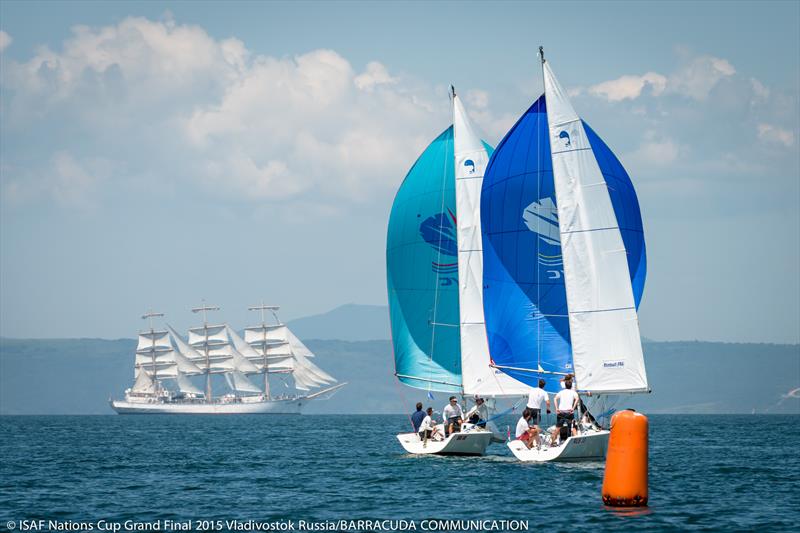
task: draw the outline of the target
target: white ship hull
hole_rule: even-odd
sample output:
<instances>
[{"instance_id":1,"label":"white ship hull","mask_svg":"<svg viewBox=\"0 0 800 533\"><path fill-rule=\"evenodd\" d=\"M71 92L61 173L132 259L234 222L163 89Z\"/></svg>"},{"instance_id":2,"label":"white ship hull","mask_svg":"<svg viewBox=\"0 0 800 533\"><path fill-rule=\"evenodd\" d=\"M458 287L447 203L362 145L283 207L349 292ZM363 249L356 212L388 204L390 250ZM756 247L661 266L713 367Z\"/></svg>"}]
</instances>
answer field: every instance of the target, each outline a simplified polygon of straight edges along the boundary
<instances>
[{"instance_id":1,"label":"white ship hull","mask_svg":"<svg viewBox=\"0 0 800 533\"><path fill-rule=\"evenodd\" d=\"M240 401L218 401L209 403L201 401L165 401L156 399L149 401L141 399L111 400L109 405L119 414L193 414L200 415L221 414L301 414L301 410L305 404L314 399L322 397L328 397L347 383L342 383L307 396L266 400L245 398Z\"/></svg>"},{"instance_id":2,"label":"white ship hull","mask_svg":"<svg viewBox=\"0 0 800 533\"><path fill-rule=\"evenodd\" d=\"M518 440L510 441L507 445L518 460L525 462L564 462L599 461L605 458L607 450L609 435L609 430L587 432L576 436L569 437L562 445L553 447L543 446L539 450L535 447L528 449L526 445ZM543 438L549 440L549 435Z\"/></svg>"},{"instance_id":3,"label":"white ship hull","mask_svg":"<svg viewBox=\"0 0 800 533\"><path fill-rule=\"evenodd\" d=\"M144 403L119 400L111 402L111 406L118 414L199 414L203 415L212 414L300 414L301 410L307 399L302 398L288 400L271 400L248 403L184 403L180 402L158 403Z\"/></svg>"}]
</instances>

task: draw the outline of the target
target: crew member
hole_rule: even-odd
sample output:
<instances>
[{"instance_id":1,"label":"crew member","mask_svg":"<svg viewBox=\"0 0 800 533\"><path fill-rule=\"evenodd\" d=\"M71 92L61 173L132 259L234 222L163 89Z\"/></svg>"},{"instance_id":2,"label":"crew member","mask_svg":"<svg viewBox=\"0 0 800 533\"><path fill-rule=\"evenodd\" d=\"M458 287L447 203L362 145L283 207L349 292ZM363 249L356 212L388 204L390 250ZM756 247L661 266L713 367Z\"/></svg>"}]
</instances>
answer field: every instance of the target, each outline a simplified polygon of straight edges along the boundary
<instances>
[{"instance_id":1,"label":"crew member","mask_svg":"<svg viewBox=\"0 0 800 533\"><path fill-rule=\"evenodd\" d=\"M460 405L459 405L455 396L451 396L449 399L449 404L444 407L442 413L444 421L445 437L449 436L451 433L460 431L460 426L463 421L463 411Z\"/></svg>"},{"instance_id":2,"label":"crew member","mask_svg":"<svg viewBox=\"0 0 800 533\"><path fill-rule=\"evenodd\" d=\"M465 418L468 422L476 425L479 427L485 427L488 420L488 409L483 398L476 395L475 398L475 405L469 410L465 416Z\"/></svg>"},{"instance_id":3,"label":"crew member","mask_svg":"<svg viewBox=\"0 0 800 533\"><path fill-rule=\"evenodd\" d=\"M425 417L425 413L423 410L423 405L420 401L416 405L416 410L410 417L414 432L420 432L420 425Z\"/></svg>"},{"instance_id":4,"label":"crew member","mask_svg":"<svg viewBox=\"0 0 800 533\"><path fill-rule=\"evenodd\" d=\"M538 428L529 426L532 416L531 410L526 407L523 411L521 416L516 426L515 435L516 439L522 441L528 449L532 448L534 444L538 444L538 440L539 432Z\"/></svg>"},{"instance_id":5,"label":"crew member","mask_svg":"<svg viewBox=\"0 0 800 533\"><path fill-rule=\"evenodd\" d=\"M556 426L551 435L551 444L555 446L561 427L566 426L568 430L567 434L576 435L577 430L574 424L574 413L577 408L580 401L579 395L572 389L573 383L571 379L564 379L564 388L554 396L554 404L556 411Z\"/></svg>"},{"instance_id":6,"label":"crew member","mask_svg":"<svg viewBox=\"0 0 800 533\"><path fill-rule=\"evenodd\" d=\"M538 388L533 388L529 394L527 406L532 412L532 425L538 427L541 421L541 408L543 402L546 406L546 412L550 414L550 403L548 395L544 388L546 383L544 379L538 379Z\"/></svg>"}]
</instances>

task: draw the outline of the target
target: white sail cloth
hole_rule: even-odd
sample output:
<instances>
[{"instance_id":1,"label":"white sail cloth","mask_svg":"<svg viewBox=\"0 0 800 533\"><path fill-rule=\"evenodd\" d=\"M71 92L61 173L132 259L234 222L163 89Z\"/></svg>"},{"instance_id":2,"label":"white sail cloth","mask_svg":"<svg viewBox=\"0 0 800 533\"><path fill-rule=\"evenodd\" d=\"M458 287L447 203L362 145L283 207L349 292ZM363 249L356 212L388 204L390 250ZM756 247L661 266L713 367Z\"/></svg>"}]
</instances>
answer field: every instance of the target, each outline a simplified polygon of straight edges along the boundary
<instances>
[{"instance_id":1,"label":"white sail cloth","mask_svg":"<svg viewBox=\"0 0 800 533\"><path fill-rule=\"evenodd\" d=\"M463 393L487 396L517 396L527 394L530 387L489 366L491 362L485 324L483 304L483 268L480 211L481 191L484 173L489 159L486 149L473 127L458 96L454 94L453 101L454 151L455 159L455 183L457 231L461 360Z\"/></svg>"},{"instance_id":2,"label":"white sail cloth","mask_svg":"<svg viewBox=\"0 0 800 533\"><path fill-rule=\"evenodd\" d=\"M636 392L648 390L637 316L625 249L607 187L582 123L547 63L543 65L545 93L564 271L572 350L577 384L580 390L599 392Z\"/></svg>"},{"instance_id":3,"label":"white sail cloth","mask_svg":"<svg viewBox=\"0 0 800 533\"><path fill-rule=\"evenodd\" d=\"M246 372L263 372L265 368L265 354L266 356L266 367L273 371L279 370L290 371L293 367L291 362L292 354L289 344L285 339L280 341L270 341L266 343L259 341L255 342L255 347L249 344L231 328L229 326L228 333L236 350L245 357L253 366L257 370L247 370L239 369ZM285 327L283 331L288 331Z\"/></svg>"},{"instance_id":4,"label":"white sail cloth","mask_svg":"<svg viewBox=\"0 0 800 533\"><path fill-rule=\"evenodd\" d=\"M156 392L155 384L146 371L140 370L142 369L137 369L135 382L131 390L138 393L151 394Z\"/></svg>"},{"instance_id":5,"label":"white sail cloth","mask_svg":"<svg viewBox=\"0 0 800 533\"><path fill-rule=\"evenodd\" d=\"M135 363L136 367L145 369L151 374L158 378L172 378L176 377L178 372L182 372L188 374L199 374L203 372L199 367L175 350L157 353L154 358L152 355L137 353L135 357Z\"/></svg>"},{"instance_id":6,"label":"white sail cloth","mask_svg":"<svg viewBox=\"0 0 800 533\"><path fill-rule=\"evenodd\" d=\"M226 382L231 389L238 392L254 393L257 394L262 392L260 388L254 384L241 372L237 370L233 370L224 374Z\"/></svg>"},{"instance_id":7,"label":"white sail cloth","mask_svg":"<svg viewBox=\"0 0 800 533\"><path fill-rule=\"evenodd\" d=\"M204 357L201 354L184 341L182 337L168 324L167 327L172 335L172 339L177 349L183 356L192 361L196 362Z\"/></svg>"},{"instance_id":8,"label":"white sail cloth","mask_svg":"<svg viewBox=\"0 0 800 533\"><path fill-rule=\"evenodd\" d=\"M266 344L279 343L287 340L287 334L288 328L283 324L269 325L264 324L254 327L249 327L245 329L245 341L253 346L260 346Z\"/></svg>"},{"instance_id":9,"label":"white sail cloth","mask_svg":"<svg viewBox=\"0 0 800 533\"><path fill-rule=\"evenodd\" d=\"M294 370L293 375L295 382L295 387L301 390L309 390L316 387L336 382L335 379L309 360L315 355L287 328L286 330L287 338L292 350L294 358Z\"/></svg>"},{"instance_id":10,"label":"white sail cloth","mask_svg":"<svg viewBox=\"0 0 800 533\"><path fill-rule=\"evenodd\" d=\"M169 337L169 333L166 331L148 331L146 332L140 332L138 338L137 353L141 353L155 351L164 351L172 349Z\"/></svg>"},{"instance_id":11,"label":"white sail cloth","mask_svg":"<svg viewBox=\"0 0 800 533\"><path fill-rule=\"evenodd\" d=\"M179 372L176 377L176 381L177 387L179 391L186 394L203 395L203 392L191 382L187 376Z\"/></svg>"},{"instance_id":12,"label":"white sail cloth","mask_svg":"<svg viewBox=\"0 0 800 533\"><path fill-rule=\"evenodd\" d=\"M228 343L226 325L222 324L223 325L212 325L194 328L189 329L189 344L194 347L201 347L207 345L215 345Z\"/></svg>"}]
</instances>

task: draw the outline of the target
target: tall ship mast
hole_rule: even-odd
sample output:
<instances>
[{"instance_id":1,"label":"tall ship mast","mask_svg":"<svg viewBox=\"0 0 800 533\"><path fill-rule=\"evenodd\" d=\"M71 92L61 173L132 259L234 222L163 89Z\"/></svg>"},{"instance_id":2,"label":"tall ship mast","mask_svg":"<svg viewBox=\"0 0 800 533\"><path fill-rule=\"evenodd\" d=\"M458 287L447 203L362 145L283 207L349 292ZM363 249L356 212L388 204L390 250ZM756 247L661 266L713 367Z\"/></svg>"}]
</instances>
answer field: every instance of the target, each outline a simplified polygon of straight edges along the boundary
<instances>
[{"instance_id":1,"label":"tall ship mast","mask_svg":"<svg viewBox=\"0 0 800 533\"><path fill-rule=\"evenodd\" d=\"M258 326L246 327L244 339L226 323L209 323L207 314L220 308L204 304L191 310L196 314L202 314L202 325L190 328L186 340L167 323L165 329L155 329L153 319L165 316L152 310L141 317L148 321L148 329L140 332L134 360L134 384L126 390L124 400L111 400L111 407L120 414L297 414L309 400L328 398L347 383L341 383L310 361L315 356L277 317L278 306L261 305L248 308L261 312L261 322ZM276 395L270 392L270 375L279 375L287 386L291 380L297 393ZM220 386L224 389L221 394L213 395ZM273 320L267 321L268 310Z\"/></svg>"}]
</instances>

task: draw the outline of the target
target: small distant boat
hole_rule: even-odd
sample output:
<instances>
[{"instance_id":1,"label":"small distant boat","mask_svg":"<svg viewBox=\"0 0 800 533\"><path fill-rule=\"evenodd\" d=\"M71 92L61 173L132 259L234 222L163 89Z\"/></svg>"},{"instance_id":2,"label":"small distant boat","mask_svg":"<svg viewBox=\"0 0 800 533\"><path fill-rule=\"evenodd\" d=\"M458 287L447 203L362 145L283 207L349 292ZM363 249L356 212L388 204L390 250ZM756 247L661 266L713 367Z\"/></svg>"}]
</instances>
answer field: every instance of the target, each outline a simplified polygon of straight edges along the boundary
<instances>
[{"instance_id":1,"label":"small distant boat","mask_svg":"<svg viewBox=\"0 0 800 533\"><path fill-rule=\"evenodd\" d=\"M459 98L452 88L453 123L428 146L409 171L396 195L390 216L387 239L387 281L396 376L401 383L426 391L432 400L434 391L461 396L463 403L477 395L487 399L527 396L529 387L491 367L483 316L482 260L480 220L480 193L482 179L492 148L476 135ZM396 437L407 452L417 454L445 454L482 455L491 442L505 442L506 436L500 433L492 421L488 420L485 428L465 424L462 430L441 441L422 442L416 433L402 433Z\"/></svg>"},{"instance_id":2,"label":"small distant boat","mask_svg":"<svg viewBox=\"0 0 800 533\"><path fill-rule=\"evenodd\" d=\"M149 312L142 317L150 322L149 330L140 332L135 355L133 387L125 391L125 400L110 400L111 407L119 414L300 414L302 407L313 399L329 397L347 383L329 386L309 394L271 395L269 376L293 377L295 390L306 391L335 383L335 379L310 361L315 355L277 318L277 306L254 306L249 309L262 311L262 323L245 329L243 338L227 324L208 324L206 313L220 308L203 305L191 311L203 314L203 325L189 330L187 342L169 324L165 330L156 330L151 320L164 314ZM213 396L212 379L214 375L223 376L227 392L217 397ZM262 376L262 386L255 385L249 376ZM271 312L275 322L266 323L265 311ZM201 377L205 386L204 391L192 380Z\"/></svg>"},{"instance_id":3,"label":"small distant boat","mask_svg":"<svg viewBox=\"0 0 800 533\"><path fill-rule=\"evenodd\" d=\"M484 261L483 277L485 324L493 367L532 387L544 378L546 392L558 393L563 377L573 373L578 393L598 404L615 394L649 392L637 315L645 281L646 260L640 208L630 179L615 155L591 128L579 118L541 53L545 92L528 110L503 139L492 156L483 181L481 203ZM551 447L549 433L531 450L518 440L507 443L510 450L522 461L575 461L605 458L609 434L584 413L577 436L568 437L562 445Z\"/></svg>"}]
</instances>

